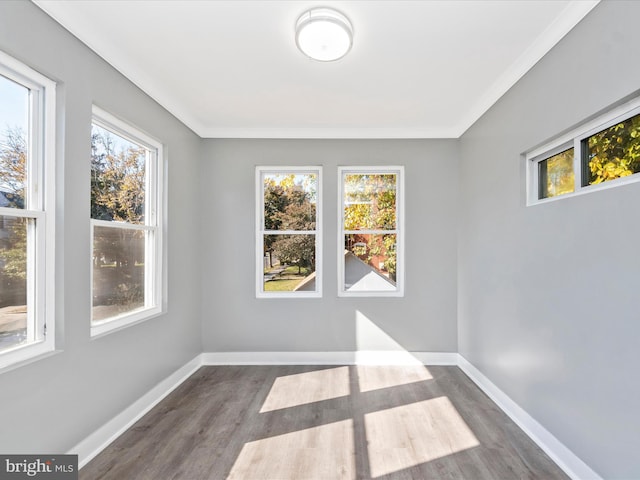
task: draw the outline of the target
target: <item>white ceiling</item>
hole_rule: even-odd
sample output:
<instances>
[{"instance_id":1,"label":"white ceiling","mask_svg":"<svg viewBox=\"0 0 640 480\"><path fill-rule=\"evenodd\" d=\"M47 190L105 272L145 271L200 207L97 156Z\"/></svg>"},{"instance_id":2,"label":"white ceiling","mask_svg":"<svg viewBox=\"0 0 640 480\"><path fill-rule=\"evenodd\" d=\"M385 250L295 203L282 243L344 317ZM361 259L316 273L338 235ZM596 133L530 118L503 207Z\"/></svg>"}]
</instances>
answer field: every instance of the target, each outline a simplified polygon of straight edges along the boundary
<instances>
[{"instance_id":1,"label":"white ceiling","mask_svg":"<svg viewBox=\"0 0 640 480\"><path fill-rule=\"evenodd\" d=\"M34 0L36 4L202 137L231 138L457 138L596 5L597 1L536 0L460 1L300 1ZM319 6L334 7L350 18L354 28L353 49L338 62L321 63L307 58L295 47L294 32L296 20L306 9Z\"/></svg>"}]
</instances>

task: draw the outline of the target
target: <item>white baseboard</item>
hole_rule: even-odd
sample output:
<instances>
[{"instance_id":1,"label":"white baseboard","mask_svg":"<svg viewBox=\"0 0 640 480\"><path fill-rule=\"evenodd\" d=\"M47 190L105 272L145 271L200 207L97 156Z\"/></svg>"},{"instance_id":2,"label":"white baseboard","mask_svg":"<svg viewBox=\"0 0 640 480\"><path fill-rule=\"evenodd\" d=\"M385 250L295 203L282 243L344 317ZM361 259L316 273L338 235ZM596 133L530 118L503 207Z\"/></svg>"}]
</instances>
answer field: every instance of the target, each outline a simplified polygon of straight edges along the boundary
<instances>
[{"instance_id":1,"label":"white baseboard","mask_svg":"<svg viewBox=\"0 0 640 480\"><path fill-rule=\"evenodd\" d=\"M158 384L148 392L119 414L72 448L67 454L78 454L78 468L81 468L121 435L137 421L202 366L201 355L199 355Z\"/></svg>"},{"instance_id":2,"label":"white baseboard","mask_svg":"<svg viewBox=\"0 0 640 480\"><path fill-rule=\"evenodd\" d=\"M462 355L458 355L458 366L482 391L534 441L568 476L575 480L602 480L602 478L539 423L467 360Z\"/></svg>"},{"instance_id":3,"label":"white baseboard","mask_svg":"<svg viewBox=\"0 0 640 480\"><path fill-rule=\"evenodd\" d=\"M447 352L417 352L395 351L342 351L340 352L210 352L201 354L203 365L457 365L458 354Z\"/></svg>"},{"instance_id":4,"label":"white baseboard","mask_svg":"<svg viewBox=\"0 0 640 480\"><path fill-rule=\"evenodd\" d=\"M67 453L79 455L79 469L85 465L203 365L444 365L457 366L482 390L568 475L574 480L602 480L602 478L557 439L459 353L442 352L366 351L346 352L212 352L202 353L161 382L126 409L75 446Z\"/></svg>"}]
</instances>

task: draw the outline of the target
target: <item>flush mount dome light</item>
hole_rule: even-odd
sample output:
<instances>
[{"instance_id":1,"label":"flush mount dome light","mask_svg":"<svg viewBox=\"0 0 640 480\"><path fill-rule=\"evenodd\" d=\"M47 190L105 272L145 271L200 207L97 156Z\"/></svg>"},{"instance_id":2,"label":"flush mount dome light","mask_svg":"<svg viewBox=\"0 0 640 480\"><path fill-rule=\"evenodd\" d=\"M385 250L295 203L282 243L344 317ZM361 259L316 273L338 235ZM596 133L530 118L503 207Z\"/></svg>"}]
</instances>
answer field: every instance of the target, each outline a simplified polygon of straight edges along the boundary
<instances>
[{"instance_id":1,"label":"flush mount dome light","mask_svg":"<svg viewBox=\"0 0 640 480\"><path fill-rule=\"evenodd\" d=\"M326 62L340 59L351 49L353 36L352 26L347 17L335 10L328 8L314 8L307 11L300 16L296 24L296 43L298 47L304 54L313 59Z\"/></svg>"}]
</instances>

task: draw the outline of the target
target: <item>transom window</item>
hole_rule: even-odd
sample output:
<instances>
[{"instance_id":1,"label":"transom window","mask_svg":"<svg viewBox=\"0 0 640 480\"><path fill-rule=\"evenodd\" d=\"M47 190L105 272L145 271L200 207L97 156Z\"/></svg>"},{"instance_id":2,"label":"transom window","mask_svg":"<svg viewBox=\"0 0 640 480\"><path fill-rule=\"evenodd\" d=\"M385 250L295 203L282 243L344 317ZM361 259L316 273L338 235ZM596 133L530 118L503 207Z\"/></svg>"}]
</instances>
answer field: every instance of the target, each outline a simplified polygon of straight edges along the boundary
<instances>
[{"instance_id":1,"label":"transom window","mask_svg":"<svg viewBox=\"0 0 640 480\"><path fill-rule=\"evenodd\" d=\"M54 287L55 229L55 84L51 81L11 57L0 52L0 369L45 353L55 349L55 322Z\"/></svg>"},{"instance_id":2,"label":"transom window","mask_svg":"<svg viewBox=\"0 0 640 480\"><path fill-rule=\"evenodd\" d=\"M162 272L163 268L162 241L162 179L161 145L145 134L94 106L91 136L91 225L92 247L92 310L91 315L92 335L98 335L150 317L162 311Z\"/></svg>"},{"instance_id":3,"label":"transom window","mask_svg":"<svg viewBox=\"0 0 640 480\"><path fill-rule=\"evenodd\" d=\"M256 167L256 196L257 200L256 231L256 294L258 298L305 297L321 297L321 205L320 201L321 189L321 167Z\"/></svg>"},{"instance_id":4,"label":"transom window","mask_svg":"<svg viewBox=\"0 0 640 480\"><path fill-rule=\"evenodd\" d=\"M403 258L403 167L339 167L339 214L340 224L338 246L339 296L403 296L404 265Z\"/></svg>"},{"instance_id":5,"label":"transom window","mask_svg":"<svg viewBox=\"0 0 640 480\"><path fill-rule=\"evenodd\" d=\"M579 127L551 142L526 154L528 181L528 204L541 203L559 197L566 197L629 183L640 181L640 140L640 99L635 99Z\"/></svg>"}]
</instances>

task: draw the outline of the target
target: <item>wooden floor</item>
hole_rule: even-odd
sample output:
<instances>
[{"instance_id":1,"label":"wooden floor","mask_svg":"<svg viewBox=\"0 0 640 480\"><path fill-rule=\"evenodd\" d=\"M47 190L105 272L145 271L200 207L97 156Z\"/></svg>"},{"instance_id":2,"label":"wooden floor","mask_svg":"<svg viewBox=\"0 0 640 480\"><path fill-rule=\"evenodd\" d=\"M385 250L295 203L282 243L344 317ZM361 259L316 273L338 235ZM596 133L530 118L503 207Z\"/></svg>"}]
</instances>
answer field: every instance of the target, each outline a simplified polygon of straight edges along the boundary
<instances>
[{"instance_id":1,"label":"wooden floor","mask_svg":"<svg viewBox=\"0 0 640 480\"><path fill-rule=\"evenodd\" d=\"M155 480L184 479L300 480L305 479L541 479L548 480L569 478L456 367L302 366L204 366L80 471L80 479Z\"/></svg>"}]
</instances>

